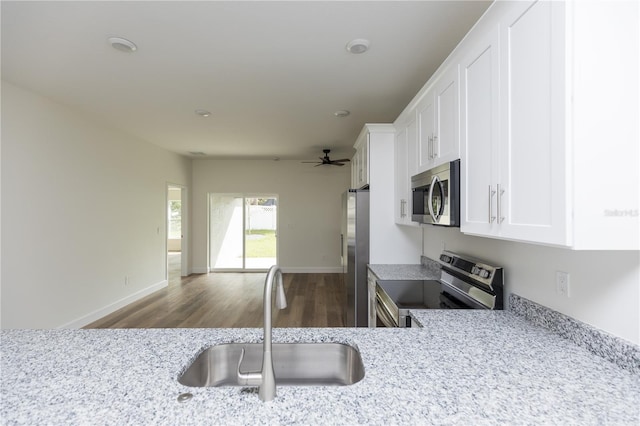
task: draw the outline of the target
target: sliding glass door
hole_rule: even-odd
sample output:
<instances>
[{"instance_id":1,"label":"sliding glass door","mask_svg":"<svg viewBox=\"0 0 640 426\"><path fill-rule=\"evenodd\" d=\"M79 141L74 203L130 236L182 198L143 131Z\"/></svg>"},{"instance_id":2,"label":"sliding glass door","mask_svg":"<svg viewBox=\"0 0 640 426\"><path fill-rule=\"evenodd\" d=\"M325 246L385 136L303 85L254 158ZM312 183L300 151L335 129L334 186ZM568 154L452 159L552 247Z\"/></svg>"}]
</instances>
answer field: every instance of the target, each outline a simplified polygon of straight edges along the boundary
<instances>
[{"instance_id":1,"label":"sliding glass door","mask_svg":"<svg viewBox=\"0 0 640 426\"><path fill-rule=\"evenodd\" d=\"M269 194L252 195L242 194L231 194L211 193L209 197L209 239L210 269L219 271L224 270L230 271L243 270L265 270L277 262L277 196Z\"/></svg>"}]
</instances>

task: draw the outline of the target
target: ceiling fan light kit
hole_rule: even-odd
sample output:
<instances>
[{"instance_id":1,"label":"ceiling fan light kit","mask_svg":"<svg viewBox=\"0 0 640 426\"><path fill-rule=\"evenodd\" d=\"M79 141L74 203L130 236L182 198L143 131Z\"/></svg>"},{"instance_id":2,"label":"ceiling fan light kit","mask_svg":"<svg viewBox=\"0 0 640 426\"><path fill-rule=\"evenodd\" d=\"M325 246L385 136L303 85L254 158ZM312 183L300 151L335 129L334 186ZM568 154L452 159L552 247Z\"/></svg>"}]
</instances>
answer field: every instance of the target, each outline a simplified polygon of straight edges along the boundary
<instances>
[{"instance_id":1,"label":"ceiling fan light kit","mask_svg":"<svg viewBox=\"0 0 640 426\"><path fill-rule=\"evenodd\" d=\"M311 163L315 164L314 168L315 167L326 165L340 166L344 166L344 163L350 161L350 159L331 160L329 156L330 149L323 149L324 157L319 157L320 162L314 161L304 161L301 163Z\"/></svg>"}]
</instances>

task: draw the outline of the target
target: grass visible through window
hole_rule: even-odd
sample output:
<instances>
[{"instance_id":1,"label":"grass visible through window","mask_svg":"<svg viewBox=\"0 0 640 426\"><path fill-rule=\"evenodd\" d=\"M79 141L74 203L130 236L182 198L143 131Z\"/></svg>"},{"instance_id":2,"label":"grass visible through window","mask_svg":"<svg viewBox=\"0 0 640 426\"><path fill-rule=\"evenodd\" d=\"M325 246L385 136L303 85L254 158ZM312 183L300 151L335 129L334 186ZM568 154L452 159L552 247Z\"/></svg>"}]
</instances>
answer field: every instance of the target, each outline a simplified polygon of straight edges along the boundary
<instances>
[{"instance_id":1,"label":"grass visible through window","mask_svg":"<svg viewBox=\"0 0 640 426\"><path fill-rule=\"evenodd\" d=\"M276 258L276 235L274 230L247 230L245 234L246 245L245 248L247 258Z\"/></svg>"}]
</instances>

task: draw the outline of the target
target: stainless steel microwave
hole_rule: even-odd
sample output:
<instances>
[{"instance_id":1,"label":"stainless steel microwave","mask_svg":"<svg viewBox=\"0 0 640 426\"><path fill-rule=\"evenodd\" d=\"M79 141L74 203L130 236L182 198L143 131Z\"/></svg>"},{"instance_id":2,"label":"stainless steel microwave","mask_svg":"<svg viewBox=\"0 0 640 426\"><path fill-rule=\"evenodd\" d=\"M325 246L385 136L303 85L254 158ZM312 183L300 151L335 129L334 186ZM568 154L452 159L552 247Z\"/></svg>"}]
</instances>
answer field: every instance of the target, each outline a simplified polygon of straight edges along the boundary
<instances>
[{"instance_id":1,"label":"stainless steel microwave","mask_svg":"<svg viewBox=\"0 0 640 426\"><path fill-rule=\"evenodd\" d=\"M455 160L411 177L412 193L412 220L421 223L452 227L460 227L460 160Z\"/></svg>"}]
</instances>

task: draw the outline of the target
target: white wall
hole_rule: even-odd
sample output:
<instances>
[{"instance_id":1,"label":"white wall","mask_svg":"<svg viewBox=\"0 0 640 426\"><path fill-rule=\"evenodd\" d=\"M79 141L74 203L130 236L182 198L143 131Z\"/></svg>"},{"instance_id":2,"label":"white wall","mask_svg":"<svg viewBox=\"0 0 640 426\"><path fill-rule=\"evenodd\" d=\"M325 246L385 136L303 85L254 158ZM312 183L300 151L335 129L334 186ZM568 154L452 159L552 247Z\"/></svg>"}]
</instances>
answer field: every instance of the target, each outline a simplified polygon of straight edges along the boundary
<instances>
[{"instance_id":1,"label":"white wall","mask_svg":"<svg viewBox=\"0 0 640 426\"><path fill-rule=\"evenodd\" d=\"M130 301L150 290L165 285L166 207L167 182L190 185L190 160L92 121L79 113L3 81L2 86L2 303L2 328L51 328L63 326L80 326L107 313L121 302Z\"/></svg>"},{"instance_id":2,"label":"white wall","mask_svg":"<svg viewBox=\"0 0 640 426\"><path fill-rule=\"evenodd\" d=\"M193 272L207 272L207 193L259 193L274 194L278 196L278 250L279 264L286 271L297 272L308 271L341 272L340 249L341 194L348 189L350 181L350 167L346 165L342 167L327 166L319 167L290 160L273 161L269 160L227 160L199 159L193 161L193 200L192 204Z\"/></svg>"},{"instance_id":3,"label":"white wall","mask_svg":"<svg viewBox=\"0 0 640 426\"><path fill-rule=\"evenodd\" d=\"M634 343L640 345L640 251L577 251L463 235L457 228L440 228L426 225L423 229L423 255L436 260L441 251L443 242L448 250L478 257L505 268L505 292L507 300L510 293L514 293L588 324ZM570 272L570 298L556 294L555 276L556 271Z\"/></svg>"}]
</instances>

